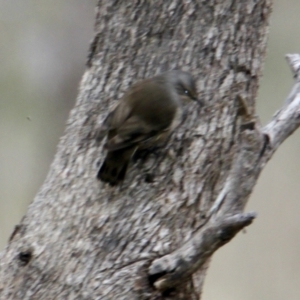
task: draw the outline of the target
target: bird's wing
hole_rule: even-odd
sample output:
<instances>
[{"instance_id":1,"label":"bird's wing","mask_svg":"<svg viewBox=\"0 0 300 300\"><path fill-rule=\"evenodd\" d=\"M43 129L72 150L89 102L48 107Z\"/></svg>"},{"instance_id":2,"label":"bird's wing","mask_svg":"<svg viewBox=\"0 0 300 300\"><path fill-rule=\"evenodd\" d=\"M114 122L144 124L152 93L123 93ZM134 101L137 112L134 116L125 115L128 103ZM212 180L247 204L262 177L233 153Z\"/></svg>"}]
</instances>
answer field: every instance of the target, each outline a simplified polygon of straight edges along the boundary
<instances>
[{"instance_id":1,"label":"bird's wing","mask_svg":"<svg viewBox=\"0 0 300 300\"><path fill-rule=\"evenodd\" d=\"M130 117L131 111L130 107L123 102L121 100L117 105L107 116L104 120L100 128L98 129L97 134L97 140L102 140L108 133L108 140L112 138L116 134L119 127L121 127L124 122Z\"/></svg>"},{"instance_id":2,"label":"bird's wing","mask_svg":"<svg viewBox=\"0 0 300 300\"><path fill-rule=\"evenodd\" d=\"M125 102L120 100L120 101L115 108L108 115L104 121L101 127L105 130L111 130L119 128L130 116L132 110L131 109Z\"/></svg>"},{"instance_id":3,"label":"bird's wing","mask_svg":"<svg viewBox=\"0 0 300 300\"><path fill-rule=\"evenodd\" d=\"M131 116L116 130L112 131L111 137L109 133L107 144L105 146L109 151L113 151L124 148L132 146L137 143L145 141L157 135L158 131L153 129L153 127L143 122L136 116Z\"/></svg>"}]
</instances>

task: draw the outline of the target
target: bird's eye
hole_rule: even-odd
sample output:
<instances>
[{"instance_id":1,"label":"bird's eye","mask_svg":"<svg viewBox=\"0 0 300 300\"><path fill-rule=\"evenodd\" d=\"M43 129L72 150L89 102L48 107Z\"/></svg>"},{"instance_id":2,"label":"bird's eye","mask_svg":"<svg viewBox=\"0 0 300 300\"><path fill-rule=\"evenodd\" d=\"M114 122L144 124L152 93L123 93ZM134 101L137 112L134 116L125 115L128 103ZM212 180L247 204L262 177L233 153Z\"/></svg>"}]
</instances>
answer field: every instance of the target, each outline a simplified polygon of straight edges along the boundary
<instances>
[{"instance_id":1,"label":"bird's eye","mask_svg":"<svg viewBox=\"0 0 300 300\"><path fill-rule=\"evenodd\" d=\"M187 95L189 95L189 91L188 90L184 90L184 93Z\"/></svg>"}]
</instances>

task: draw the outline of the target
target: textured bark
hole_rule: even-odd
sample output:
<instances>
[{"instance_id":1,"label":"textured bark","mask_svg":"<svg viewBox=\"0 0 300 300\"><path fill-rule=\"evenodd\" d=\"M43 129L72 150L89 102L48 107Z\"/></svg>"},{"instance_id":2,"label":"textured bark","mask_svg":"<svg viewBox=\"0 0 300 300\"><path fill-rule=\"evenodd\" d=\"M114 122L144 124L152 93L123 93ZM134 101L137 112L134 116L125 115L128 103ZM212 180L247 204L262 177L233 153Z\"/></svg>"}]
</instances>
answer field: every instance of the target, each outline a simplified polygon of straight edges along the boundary
<instances>
[{"instance_id":1,"label":"textured bark","mask_svg":"<svg viewBox=\"0 0 300 300\"><path fill-rule=\"evenodd\" d=\"M255 114L255 102L265 54L268 25L272 4L270 0L253 1L245 0L179 1L175 0L139 1L99 1L96 17L96 36L91 45L86 71L82 80L76 104L70 115L65 134L60 141L56 156L46 180L22 221L16 228L6 249L1 255L0 286L0 299L200 299L204 277L212 253L229 240L242 228L250 224L254 215L241 213L263 166L283 140L273 147L269 133L260 129ZM197 80L199 96L206 104L202 110L192 103L188 109L185 120L172 136L167 146L145 159L139 160L130 166L125 182L120 187L110 187L96 180L97 169L104 156L102 145L95 138L100 123L130 84L137 80L174 68L190 71ZM206 239L208 232L213 232L213 238Z\"/></svg>"}]
</instances>

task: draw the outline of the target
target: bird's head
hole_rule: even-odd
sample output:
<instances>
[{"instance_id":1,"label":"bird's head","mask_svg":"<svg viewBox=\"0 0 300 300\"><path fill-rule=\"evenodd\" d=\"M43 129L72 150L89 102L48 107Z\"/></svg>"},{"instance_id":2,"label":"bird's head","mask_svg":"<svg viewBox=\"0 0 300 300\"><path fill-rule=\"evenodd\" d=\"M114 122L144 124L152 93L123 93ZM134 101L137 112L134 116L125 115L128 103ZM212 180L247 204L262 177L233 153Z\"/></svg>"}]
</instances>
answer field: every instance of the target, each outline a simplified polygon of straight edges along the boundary
<instances>
[{"instance_id":1,"label":"bird's head","mask_svg":"<svg viewBox=\"0 0 300 300\"><path fill-rule=\"evenodd\" d=\"M178 70L174 70L174 71L167 72L166 75L168 77L168 81L172 84L175 89L177 93L180 97L183 103L187 103L191 101L195 101L201 104L203 104L198 100L197 95L197 93L196 84L194 79L190 73Z\"/></svg>"}]
</instances>

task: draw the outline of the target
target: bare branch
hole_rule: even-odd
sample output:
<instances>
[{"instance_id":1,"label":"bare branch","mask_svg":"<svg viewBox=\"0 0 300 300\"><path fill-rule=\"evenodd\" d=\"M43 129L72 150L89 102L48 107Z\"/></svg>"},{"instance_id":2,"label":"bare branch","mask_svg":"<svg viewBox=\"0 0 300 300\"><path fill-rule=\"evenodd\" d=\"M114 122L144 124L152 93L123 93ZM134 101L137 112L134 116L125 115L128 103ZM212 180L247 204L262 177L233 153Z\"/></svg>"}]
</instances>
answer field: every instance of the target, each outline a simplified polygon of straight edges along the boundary
<instances>
[{"instance_id":1,"label":"bare branch","mask_svg":"<svg viewBox=\"0 0 300 300\"><path fill-rule=\"evenodd\" d=\"M300 123L300 54L288 54L286 57L290 65L293 72L294 72L296 81L284 105L274 116L271 122L264 127L263 132L269 136L270 141L272 148L272 154L288 136L289 136L299 127Z\"/></svg>"},{"instance_id":2,"label":"bare branch","mask_svg":"<svg viewBox=\"0 0 300 300\"><path fill-rule=\"evenodd\" d=\"M299 78L300 72L300 55L298 54L287 54L286 57L287 60L290 65L291 69L294 74L296 78Z\"/></svg>"},{"instance_id":3,"label":"bare branch","mask_svg":"<svg viewBox=\"0 0 300 300\"><path fill-rule=\"evenodd\" d=\"M263 136L259 128L241 130L239 140L239 148L238 150L230 171L223 188L215 201L209 212L209 217L219 214L220 215L225 215L233 212L238 213L242 211L255 183L260 170L257 157L264 145Z\"/></svg>"},{"instance_id":4,"label":"bare branch","mask_svg":"<svg viewBox=\"0 0 300 300\"><path fill-rule=\"evenodd\" d=\"M240 214L219 220L214 223L195 235L192 239L176 251L170 254L156 260L152 263L149 270L150 280L159 291L164 291L184 282L189 279L190 276L204 264L217 249L228 242L242 229L246 226L250 225L255 217L255 213L248 213L246 214Z\"/></svg>"}]
</instances>

